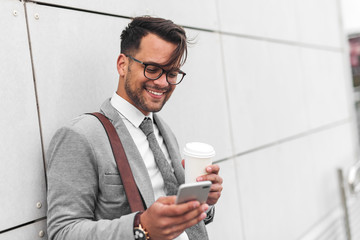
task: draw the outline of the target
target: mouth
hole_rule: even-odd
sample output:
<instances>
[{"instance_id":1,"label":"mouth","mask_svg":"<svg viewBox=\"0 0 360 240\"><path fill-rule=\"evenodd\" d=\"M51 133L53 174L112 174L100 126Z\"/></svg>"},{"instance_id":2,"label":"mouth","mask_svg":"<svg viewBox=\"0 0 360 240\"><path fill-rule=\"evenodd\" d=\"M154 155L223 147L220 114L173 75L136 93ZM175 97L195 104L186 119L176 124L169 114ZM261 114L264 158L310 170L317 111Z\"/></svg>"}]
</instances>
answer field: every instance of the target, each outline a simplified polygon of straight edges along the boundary
<instances>
[{"instance_id":1,"label":"mouth","mask_svg":"<svg viewBox=\"0 0 360 240\"><path fill-rule=\"evenodd\" d=\"M159 96L161 96L166 92L162 91L158 91L152 90L145 88L146 91L154 95Z\"/></svg>"},{"instance_id":2,"label":"mouth","mask_svg":"<svg viewBox=\"0 0 360 240\"><path fill-rule=\"evenodd\" d=\"M145 89L152 97L157 98L161 98L170 90L168 89L161 89L150 87L145 87Z\"/></svg>"}]
</instances>

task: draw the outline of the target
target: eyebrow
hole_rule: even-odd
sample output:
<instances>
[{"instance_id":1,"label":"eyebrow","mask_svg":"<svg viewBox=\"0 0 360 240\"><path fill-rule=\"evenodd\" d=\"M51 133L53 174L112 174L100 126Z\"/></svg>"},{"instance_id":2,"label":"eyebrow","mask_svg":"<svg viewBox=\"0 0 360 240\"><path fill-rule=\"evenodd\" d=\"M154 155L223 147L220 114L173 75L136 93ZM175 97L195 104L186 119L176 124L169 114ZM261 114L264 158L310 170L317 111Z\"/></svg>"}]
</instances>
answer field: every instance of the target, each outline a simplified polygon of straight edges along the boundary
<instances>
[{"instance_id":1,"label":"eyebrow","mask_svg":"<svg viewBox=\"0 0 360 240\"><path fill-rule=\"evenodd\" d=\"M143 61L144 64L151 65L155 65L160 67L164 67L166 65L162 65L158 63L150 61Z\"/></svg>"},{"instance_id":2,"label":"eyebrow","mask_svg":"<svg viewBox=\"0 0 360 240\"><path fill-rule=\"evenodd\" d=\"M153 65L161 68L165 68L169 66L166 65L164 65L154 62L151 61L147 62L143 61L144 64L149 65ZM173 68L168 69L171 70L175 70L179 71L181 69L177 67L173 67Z\"/></svg>"}]
</instances>

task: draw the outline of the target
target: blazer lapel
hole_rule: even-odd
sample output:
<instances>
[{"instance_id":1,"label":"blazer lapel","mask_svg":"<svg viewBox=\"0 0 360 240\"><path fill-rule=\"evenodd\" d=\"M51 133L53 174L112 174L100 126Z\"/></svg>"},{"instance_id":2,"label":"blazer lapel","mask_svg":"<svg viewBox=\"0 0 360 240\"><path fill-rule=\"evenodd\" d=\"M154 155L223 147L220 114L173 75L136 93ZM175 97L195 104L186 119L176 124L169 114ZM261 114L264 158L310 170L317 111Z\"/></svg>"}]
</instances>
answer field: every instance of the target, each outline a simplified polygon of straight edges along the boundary
<instances>
[{"instance_id":1,"label":"blazer lapel","mask_svg":"<svg viewBox=\"0 0 360 240\"><path fill-rule=\"evenodd\" d=\"M179 183L179 184L183 184L185 182L184 171L183 167L181 164L181 153L180 155L178 144L176 139L169 127L167 126L157 114L154 114L154 120L165 142L167 149L169 153L172 164L172 166L174 169L175 175Z\"/></svg>"},{"instance_id":2,"label":"blazer lapel","mask_svg":"<svg viewBox=\"0 0 360 240\"><path fill-rule=\"evenodd\" d=\"M154 203L155 199L154 193L152 187L150 178L143 160L132 138L119 114L116 110L111 104L109 99L102 104L101 108L101 112L111 121L115 128L118 134L125 151L133 175L137 186L144 200L147 207L151 206Z\"/></svg>"}]
</instances>

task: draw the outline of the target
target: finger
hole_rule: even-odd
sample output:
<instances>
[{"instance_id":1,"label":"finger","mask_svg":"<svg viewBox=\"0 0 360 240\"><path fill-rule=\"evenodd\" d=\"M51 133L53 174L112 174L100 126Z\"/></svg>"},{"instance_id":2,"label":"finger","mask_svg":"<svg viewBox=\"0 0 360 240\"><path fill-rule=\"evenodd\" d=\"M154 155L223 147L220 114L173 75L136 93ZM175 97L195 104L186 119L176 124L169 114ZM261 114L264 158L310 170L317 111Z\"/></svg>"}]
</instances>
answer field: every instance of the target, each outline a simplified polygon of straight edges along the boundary
<instances>
[{"instance_id":1,"label":"finger","mask_svg":"<svg viewBox=\"0 0 360 240\"><path fill-rule=\"evenodd\" d=\"M184 222L180 223L182 224L173 225L172 230L176 232L182 232L188 228L193 226L195 225L206 218L207 214L204 212L201 213L201 214L196 217L191 219L191 220Z\"/></svg>"},{"instance_id":2,"label":"finger","mask_svg":"<svg viewBox=\"0 0 360 240\"><path fill-rule=\"evenodd\" d=\"M208 173L212 173L217 174L219 173L220 169L219 165L214 164L216 165L211 165L206 168L206 172Z\"/></svg>"},{"instance_id":3,"label":"finger","mask_svg":"<svg viewBox=\"0 0 360 240\"><path fill-rule=\"evenodd\" d=\"M223 186L220 184L212 184L211 188L210 189L210 193L213 192L221 192L223 190Z\"/></svg>"},{"instance_id":4,"label":"finger","mask_svg":"<svg viewBox=\"0 0 360 240\"><path fill-rule=\"evenodd\" d=\"M181 216L169 218L168 223L169 231L174 232L184 231L187 228L198 223L198 222L202 220L206 217L206 213L204 212L210 207L206 204L202 204L202 205L198 207L198 208L188 212L185 214Z\"/></svg>"},{"instance_id":5,"label":"finger","mask_svg":"<svg viewBox=\"0 0 360 240\"><path fill-rule=\"evenodd\" d=\"M215 205L218 201L220 197L211 197L210 199L210 196L207 200L207 204L211 205Z\"/></svg>"},{"instance_id":6,"label":"finger","mask_svg":"<svg viewBox=\"0 0 360 240\"><path fill-rule=\"evenodd\" d=\"M177 237L186 230L186 229L195 225L206 218L207 214L205 212L201 212L200 215L196 216L196 217L184 222L182 220L180 223L176 224L171 224L165 231L165 236L169 239L173 239Z\"/></svg>"},{"instance_id":7,"label":"finger","mask_svg":"<svg viewBox=\"0 0 360 240\"><path fill-rule=\"evenodd\" d=\"M205 211L210 207L206 204L202 204L202 205L195 209L182 215L178 216L166 217L161 219L161 224L162 234L169 236L173 234L178 232L182 232L187 228L197 223L205 218L206 216Z\"/></svg>"},{"instance_id":8,"label":"finger","mask_svg":"<svg viewBox=\"0 0 360 240\"><path fill-rule=\"evenodd\" d=\"M209 199L216 199L216 200L220 198L221 194L221 192L217 191L219 192L213 192L209 193L208 198Z\"/></svg>"},{"instance_id":9,"label":"finger","mask_svg":"<svg viewBox=\"0 0 360 240\"><path fill-rule=\"evenodd\" d=\"M199 207L185 213L179 216L177 216L173 217L174 221L173 223L176 225L181 224L185 222L191 221L193 219L198 218L201 214L205 212L209 209L209 205L207 204L203 204L199 206Z\"/></svg>"},{"instance_id":10,"label":"finger","mask_svg":"<svg viewBox=\"0 0 360 240\"><path fill-rule=\"evenodd\" d=\"M214 184L218 184L217 183L221 184L223 183L223 179L218 175L214 174L207 174L209 175L204 175L197 178L196 180L199 181L210 181Z\"/></svg>"},{"instance_id":11,"label":"finger","mask_svg":"<svg viewBox=\"0 0 360 240\"><path fill-rule=\"evenodd\" d=\"M176 204L164 206L167 208L165 209L164 210L164 216L171 217L176 217L181 216L187 213L197 209L200 207L200 203L197 201L191 201L184 203L180 204Z\"/></svg>"},{"instance_id":12,"label":"finger","mask_svg":"<svg viewBox=\"0 0 360 240\"><path fill-rule=\"evenodd\" d=\"M223 188L221 184L213 184L208 195L207 203L211 205L215 204L221 196L221 191L222 193Z\"/></svg>"},{"instance_id":13,"label":"finger","mask_svg":"<svg viewBox=\"0 0 360 240\"><path fill-rule=\"evenodd\" d=\"M196 210L188 213L183 219L182 223L180 225L181 227L186 229L187 228L192 226L203 220L207 216L206 211L208 208L209 210L209 205L205 204L203 204L202 207L198 207L200 208Z\"/></svg>"},{"instance_id":14,"label":"finger","mask_svg":"<svg viewBox=\"0 0 360 240\"><path fill-rule=\"evenodd\" d=\"M184 169L185 167L185 162L184 158L181 162L183 167Z\"/></svg>"}]
</instances>

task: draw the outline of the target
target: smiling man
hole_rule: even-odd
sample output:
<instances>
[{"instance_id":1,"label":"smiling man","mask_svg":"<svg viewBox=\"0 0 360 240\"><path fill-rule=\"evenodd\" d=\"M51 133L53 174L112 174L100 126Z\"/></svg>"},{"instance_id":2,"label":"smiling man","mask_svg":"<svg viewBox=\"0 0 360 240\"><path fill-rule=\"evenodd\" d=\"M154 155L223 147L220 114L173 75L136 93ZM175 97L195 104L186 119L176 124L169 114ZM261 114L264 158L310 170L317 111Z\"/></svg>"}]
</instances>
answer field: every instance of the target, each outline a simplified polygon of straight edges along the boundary
<instances>
[{"instance_id":1,"label":"smiling man","mask_svg":"<svg viewBox=\"0 0 360 240\"><path fill-rule=\"evenodd\" d=\"M203 204L193 201L181 204L175 204L175 194L180 184L184 183L184 174L179 150L176 139L170 129L156 113L160 111L177 86L184 78L186 74L180 69L185 62L187 54L187 41L184 29L169 20L147 17L137 17L129 24L121 34L121 52L117 61L117 68L119 75L119 82L117 90L112 97L104 102L100 110L114 125L123 145L138 189L146 209L144 212L131 212L108 138L101 124L95 117L88 115L81 115L66 126L57 131L50 144L48 151L48 231L50 240L65 240L99 239L103 240L134 239L191 239L209 239L204 225L212 221L214 213L214 205L219 199L222 189L222 179L219 175L219 165L212 165L207 168L207 175L201 176L202 180L210 180L212 184L207 203ZM145 129L150 124L158 150L154 150L153 145Z\"/></svg>"}]
</instances>

